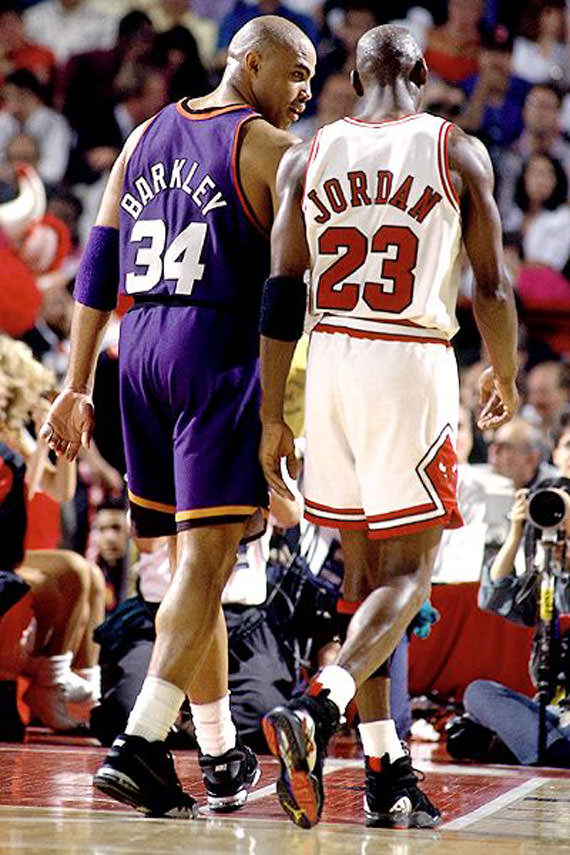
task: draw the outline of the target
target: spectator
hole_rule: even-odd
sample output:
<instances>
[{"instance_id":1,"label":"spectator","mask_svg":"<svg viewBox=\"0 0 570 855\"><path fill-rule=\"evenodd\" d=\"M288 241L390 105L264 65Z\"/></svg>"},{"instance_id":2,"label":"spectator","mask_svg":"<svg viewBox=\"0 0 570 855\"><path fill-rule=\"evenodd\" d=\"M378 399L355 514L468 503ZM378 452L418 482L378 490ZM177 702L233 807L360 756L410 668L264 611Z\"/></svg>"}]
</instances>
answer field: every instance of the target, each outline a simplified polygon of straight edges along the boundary
<instances>
[{"instance_id":1,"label":"spectator","mask_svg":"<svg viewBox=\"0 0 570 855\"><path fill-rule=\"evenodd\" d=\"M286 3L282 3L276 0L236 0L235 4L221 22L217 42L217 52L214 64L217 70L222 68L226 59L227 47L235 34L244 24L256 17L267 14L277 15L293 22L303 30L316 47L319 39L318 27L312 18L307 15L293 11Z\"/></svg>"},{"instance_id":2,"label":"spectator","mask_svg":"<svg viewBox=\"0 0 570 855\"><path fill-rule=\"evenodd\" d=\"M468 98L466 107L458 122L463 129L480 137L490 149L491 154L496 160L502 148L512 143L522 132L522 107L530 84L512 75L512 38L505 26L501 24L491 29L483 29L479 54L479 71L477 75L464 81L462 86Z\"/></svg>"},{"instance_id":3,"label":"spectator","mask_svg":"<svg viewBox=\"0 0 570 855\"><path fill-rule=\"evenodd\" d=\"M570 58L564 37L566 0L544 0L537 9L537 19L535 23L535 34L532 39L521 36L515 37L513 53L513 74L530 83L555 84L567 84L569 77L568 63Z\"/></svg>"},{"instance_id":4,"label":"spectator","mask_svg":"<svg viewBox=\"0 0 570 855\"><path fill-rule=\"evenodd\" d=\"M0 42L0 79L18 69L26 69L33 72L43 86L50 87L53 82L53 78L55 67L55 58L53 52L40 44L36 44L27 40L25 34L20 2L3 2L0 8L0 32L2 36Z\"/></svg>"},{"instance_id":5,"label":"spectator","mask_svg":"<svg viewBox=\"0 0 570 855\"><path fill-rule=\"evenodd\" d=\"M129 525L124 500L108 498L99 504L95 512L91 526L91 543L89 552L93 551L93 561L101 570L105 578L106 596L105 608L108 615L125 597L127 582L129 539Z\"/></svg>"},{"instance_id":6,"label":"spectator","mask_svg":"<svg viewBox=\"0 0 570 855\"><path fill-rule=\"evenodd\" d=\"M307 118L302 117L295 127L295 133L303 139L311 138L317 130L324 125L347 116L353 115L357 97L348 75L344 73L334 73L327 78L318 99L317 111L314 115Z\"/></svg>"},{"instance_id":7,"label":"spectator","mask_svg":"<svg viewBox=\"0 0 570 855\"><path fill-rule=\"evenodd\" d=\"M72 297L67 289L62 287L52 287L42 293L42 309L35 326L22 337L31 349L35 357L50 370L54 372L58 382L62 380L67 370L73 301Z\"/></svg>"},{"instance_id":8,"label":"spectator","mask_svg":"<svg viewBox=\"0 0 570 855\"><path fill-rule=\"evenodd\" d=\"M429 82L426 86L424 100L424 107L425 111L449 120L450 121L456 122L464 107L466 99L465 94L462 89L456 86L449 85L443 81L437 79Z\"/></svg>"},{"instance_id":9,"label":"spectator","mask_svg":"<svg viewBox=\"0 0 570 855\"><path fill-rule=\"evenodd\" d=\"M159 34L155 41L153 56L155 64L165 72L168 89L168 101L177 101L185 97L192 98L205 94L209 87L209 77L199 57L196 41L190 30L181 25L177 25L168 30Z\"/></svg>"},{"instance_id":10,"label":"spectator","mask_svg":"<svg viewBox=\"0 0 570 855\"><path fill-rule=\"evenodd\" d=\"M209 69L213 62L216 51L218 29L209 9L207 13L195 11L195 2L185 0L154 0L147 9L157 33L162 33L177 27L183 27L192 35L198 49L200 61L204 68Z\"/></svg>"},{"instance_id":11,"label":"spectator","mask_svg":"<svg viewBox=\"0 0 570 855\"><path fill-rule=\"evenodd\" d=\"M37 143L40 154L38 165L38 170L43 181L49 184L56 184L62 180L68 163L71 140L71 131L64 117L46 105L43 87L32 72L23 69L6 76L2 92L3 108L0 114L0 151L4 158L9 140L19 133L24 133L32 137Z\"/></svg>"},{"instance_id":12,"label":"spectator","mask_svg":"<svg viewBox=\"0 0 570 855\"><path fill-rule=\"evenodd\" d=\"M528 373L526 398L527 404L523 410L525 418L537 425L542 432L544 436L549 436L549 432L554 428L562 412L568 407L570 395L570 367L561 362L549 361L538 364Z\"/></svg>"},{"instance_id":13,"label":"spectator","mask_svg":"<svg viewBox=\"0 0 570 855\"><path fill-rule=\"evenodd\" d=\"M523 488L530 489L535 486L538 481L557 475L557 470L544 460L544 440L539 429L519 416L497 430L489 448L489 460L491 471L511 480L516 490Z\"/></svg>"},{"instance_id":14,"label":"spectator","mask_svg":"<svg viewBox=\"0 0 570 855\"><path fill-rule=\"evenodd\" d=\"M550 661L549 666L552 697L558 698L548 708L546 721L547 731L546 757L538 759L538 703L494 681L478 680L467 686L463 701L468 719L456 723L448 734L448 749L453 756L497 761L496 752L497 738L511 755L511 761L526 765L536 764L540 759L543 764L567 768L570 764L570 721L559 699L565 697L570 679L570 663L564 651L568 649L557 629L549 645ZM484 567L479 596L479 604L482 609L498 614L515 623L531 627L537 625L540 579L535 543L539 536L538 531L528 520L528 490L518 490L515 496L508 537L491 564ZM570 611L569 577L565 557L570 531L570 524L567 519L562 539L558 541L554 551L557 575L554 597L555 613L559 615ZM538 489L553 487L570 491L570 480L564 477L543 480L534 486ZM540 648L540 636L535 634L530 669L535 685L537 681L537 653ZM520 546L525 542L524 557ZM517 576L517 568L523 570Z\"/></svg>"},{"instance_id":15,"label":"spectator","mask_svg":"<svg viewBox=\"0 0 570 855\"><path fill-rule=\"evenodd\" d=\"M313 87L315 93L320 93L328 77L334 73L342 73L349 75L355 66L355 57L356 45L360 37L368 30L377 25L378 21L376 12L372 4L366 0L347 0L337 14L329 16L331 33L330 38L324 39L318 45L318 62Z\"/></svg>"},{"instance_id":16,"label":"spectator","mask_svg":"<svg viewBox=\"0 0 570 855\"><path fill-rule=\"evenodd\" d=\"M482 0L448 0L448 15L446 23L432 29L428 36L425 58L431 73L436 75L449 84L461 83L478 72L478 56L480 37L478 25L481 17L483 5Z\"/></svg>"},{"instance_id":17,"label":"spectator","mask_svg":"<svg viewBox=\"0 0 570 855\"><path fill-rule=\"evenodd\" d=\"M114 18L103 14L88 0L43 0L24 12L25 37L50 49L55 56L58 63L62 65L73 55L91 50L112 48L116 42L117 30L117 23Z\"/></svg>"},{"instance_id":18,"label":"spectator","mask_svg":"<svg viewBox=\"0 0 570 855\"><path fill-rule=\"evenodd\" d=\"M92 50L72 56L63 69L57 99L61 109L75 131L81 135L84 124L93 121L91 114L105 110L114 103L114 80L122 68L149 61L153 49L154 32L150 19L144 12L133 10L124 16L119 22L117 44L111 48ZM86 102L90 105L90 110L85 109Z\"/></svg>"},{"instance_id":19,"label":"spectator","mask_svg":"<svg viewBox=\"0 0 570 855\"><path fill-rule=\"evenodd\" d=\"M497 163L498 193L498 203L506 231L512 231L513 217L517 228L517 215L515 209L515 192L517 180L521 173L525 162L534 154L546 154L558 160L563 166L566 177L570 176L570 144L561 134L561 99L558 91L546 85L541 84L532 86L526 97L523 110L523 130L519 138L503 152Z\"/></svg>"},{"instance_id":20,"label":"spectator","mask_svg":"<svg viewBox=\"0 0 570 855\"><path fill-rule=\"evenodd\" d=\"M509 231L519 230L522 235L523 260L528 264L541 265L560 271L564 269L570 257L570 209L567 203L568 193L568 181L565 171L558 160L545 153L531 155L524 164L515 186L515 206L508 221L505 225Z\"/></svg>"}]
</instances>

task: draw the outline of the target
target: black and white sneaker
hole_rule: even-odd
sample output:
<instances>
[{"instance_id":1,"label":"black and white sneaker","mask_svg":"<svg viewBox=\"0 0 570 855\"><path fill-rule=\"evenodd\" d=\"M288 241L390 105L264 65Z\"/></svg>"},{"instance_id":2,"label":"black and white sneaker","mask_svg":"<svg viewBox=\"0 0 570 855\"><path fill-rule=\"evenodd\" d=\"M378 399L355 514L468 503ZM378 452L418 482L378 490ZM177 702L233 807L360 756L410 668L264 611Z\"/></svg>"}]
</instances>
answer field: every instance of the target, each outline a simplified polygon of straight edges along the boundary
<instances>
[{"instance_id":1,"label":"black and white sneaker","mask_svg":"<svg viewBox=\"0 0 570 855\"><path fill-rule=\"evenodd\" d=\"M262 722L264 734L270 750L280 761L281 773L276 786L277 794L282 807L292 821L301 828L310 828L320 820L324 801L323 780L323 767L328 741L339 725L339 709L328 697L328 690L322 690L317 694L306 693L282 706L276 707L265 716Z\"/></svg>"},{"instance_id":2,"label":"black and white sneaker","mask_svg":"<svg viewBox=\"0 0 570 855\"><path fill-rule=\"evenodd\" d=\"M150 742L141 737L122 734L115 739L102 766L96 773L93 779L93 786L113 799L133 807L148 816L182 819L194 818L197 814L197 802L183 790L175 770L173 758L162 741Z\"/></svg>"},{"instance_id":3,"label":"black and white sneaker","mask_svg":"<svg viewBox=\"0 0 570 855\"><path fill-rule=\"evenodd\" d=\"M237 746L218 756L200 754L199 763L202 773L207 796L207 803L210 810L221 812L227 812L239 809L246 803L249 791L259 780L261 773L257 759L255 755L250 748L238 742Z\"/></svg>"},{"instance_id":4,"label":"black and white sneaker","mask_svg":"<svg viewBox=\"0 0 570 855\"><path fill-rule=\"evenodd\" d=\"M418 780L424 779L421 774L412 769L409 753L391 763L387 753L381 758L366 758L365 796L364 801L365 823L366 827L433 828L441 822L441 814L418 786Z\"/></svg>"}]
</instances>

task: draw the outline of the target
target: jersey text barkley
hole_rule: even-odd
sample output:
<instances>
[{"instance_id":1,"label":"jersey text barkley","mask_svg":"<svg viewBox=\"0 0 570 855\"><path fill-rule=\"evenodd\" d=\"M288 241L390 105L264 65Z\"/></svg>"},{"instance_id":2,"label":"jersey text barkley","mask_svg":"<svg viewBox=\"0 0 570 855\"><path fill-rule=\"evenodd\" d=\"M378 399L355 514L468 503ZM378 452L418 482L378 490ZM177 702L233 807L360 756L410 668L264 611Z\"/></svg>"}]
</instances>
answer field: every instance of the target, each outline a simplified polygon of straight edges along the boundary
<instances>
[{"instance_id":1,"label":"jersey text barkley","mask_svg":"<svg viewBox=\"0 0 570 855\"><path fill-rule=\"evenodd\" d=\"M146 205L160 193L167 190L179 190L188 195L204 217L215 209L226 207L228 203L214 181L208 173L204 174L197 160L187 164L187 158L177 158L168 164L159 161L150 166L146 175L139 175L132 183L133 192L125 192L121 199L121 208L129 214L136 221Z\"/></svg>"},{"instance_id":2,"label":"jersey text barkley","mask_svg":"<svg viewBox=\"0 0 570 855\"><path fill-rule=\"evenodd\" d=\"M319 191L312 189L306 196L313 203L316 209L314 219L316 223L322 224L330 220L333 213L341 213L349 208L377 205L389 205L404 212L421 224L442 199L442 195L429 185L422 185L409 173L404 180L396 183L393 173L388 170L378 170L372 181L362 169L346 172L346 180L333 177L326 179Z\"/></svg>"}]
</instances>

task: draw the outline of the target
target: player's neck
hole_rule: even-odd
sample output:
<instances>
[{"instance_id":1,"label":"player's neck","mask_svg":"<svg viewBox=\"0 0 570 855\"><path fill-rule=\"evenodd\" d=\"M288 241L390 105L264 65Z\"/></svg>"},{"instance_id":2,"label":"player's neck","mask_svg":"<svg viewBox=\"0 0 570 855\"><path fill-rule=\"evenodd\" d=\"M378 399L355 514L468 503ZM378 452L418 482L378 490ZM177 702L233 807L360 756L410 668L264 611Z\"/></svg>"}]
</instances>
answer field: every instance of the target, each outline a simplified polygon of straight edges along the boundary
<instances>
[{"instance_id":1,"label":"player's neck","mask_svg":"<svg viewBox=\"0 0 570 855\"><path fill-rule=\"evenodd\" d=\"M402 85L401 86L387 87L364 94L361 101L361 107L356 116L364 121L379 122L398 119L418 112L416 104L411 94Z\"/></svg>"}]
</instances>

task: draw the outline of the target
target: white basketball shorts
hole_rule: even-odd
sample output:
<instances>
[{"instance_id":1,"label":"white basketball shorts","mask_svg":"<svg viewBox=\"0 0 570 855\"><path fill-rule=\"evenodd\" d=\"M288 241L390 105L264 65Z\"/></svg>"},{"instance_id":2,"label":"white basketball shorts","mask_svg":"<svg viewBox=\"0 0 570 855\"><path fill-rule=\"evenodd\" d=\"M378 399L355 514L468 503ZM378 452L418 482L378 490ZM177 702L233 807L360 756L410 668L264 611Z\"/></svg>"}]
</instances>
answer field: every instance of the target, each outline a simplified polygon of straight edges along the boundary
<instances>
[{"instance_id":1,"label":"white basketball shorts","mask_svg":"<svg viewBox=\"0 0 570 855\"><path fill-rule=\"evenodd\" d=\"M459 398L457 366L452 348L444 343L358 338L342 333L312 332L309 349L306 391L306 451L304 472L305 516L310 521L323 526L367 530L370 538L385 538L407 534L435 525L453 528L463 525L456 498L457 461L455 449Z\"/></svg>"}]
</instances>

